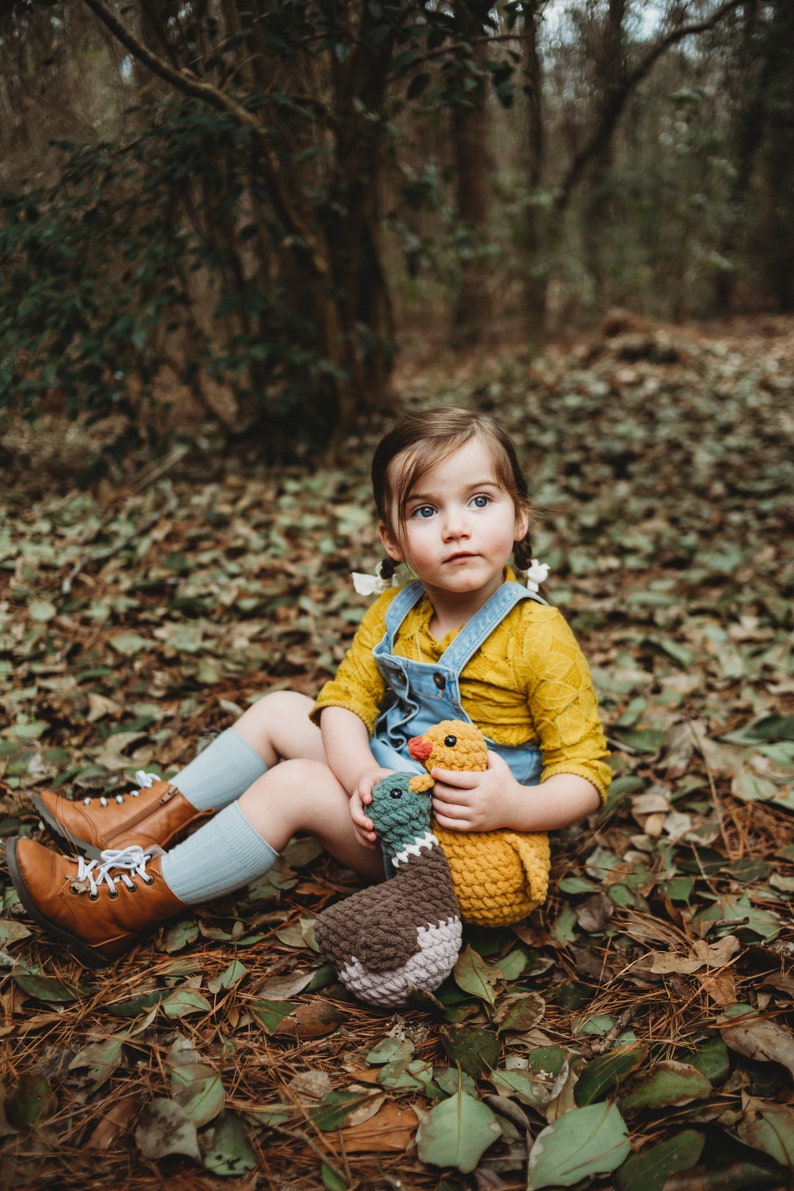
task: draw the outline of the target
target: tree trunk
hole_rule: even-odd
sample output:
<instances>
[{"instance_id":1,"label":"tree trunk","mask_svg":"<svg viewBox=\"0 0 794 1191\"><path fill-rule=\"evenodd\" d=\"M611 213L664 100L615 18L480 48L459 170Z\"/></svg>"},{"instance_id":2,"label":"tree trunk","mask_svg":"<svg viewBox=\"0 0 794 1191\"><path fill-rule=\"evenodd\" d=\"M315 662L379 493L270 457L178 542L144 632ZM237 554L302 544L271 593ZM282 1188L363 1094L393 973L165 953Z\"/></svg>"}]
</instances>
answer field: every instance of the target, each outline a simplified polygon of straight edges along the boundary
<instances>
[{"instance_id":1,"label":"tree trunk","mask_svg":"<svg viewBox=\"0 0 794 1191\"><path fill-rule=\"evenodd\" d=\"M766 117L767 125L763 151L763 190L758 234L759 255L764 277L779 310L788 313L794 310L794 72L791 67L794 56L794 11L789 0L777 0L772 6L769 22L767 50L769 69Z\"/></svg>"},{"instance_id":2,"label":"tree trunk","mask_svg":"<svg viewBox=\"0 0 794 1191\"><path fill-rule=\"evenodd\" d=\"M350 427L357 411L369 413L392 409L394 401L391 386L394 344L394 325L391 298L382 259L381 172L385 139L384 114L386 83L393 46L388 38L375 49L366 42L366 32L373 19L366 0L358 8L359 39L355 50L342 62L334 58L334 111L335 149L325 234L330 271L323 301L336 309L327 327L326 350L347 376L338 378L339 423L342 432Z\"/></svg>"},{"instance_id":3,"label":"tree trunk","mask_svg":"<svg viewBox=\"0 0 794 1191\"><path fill-rule=\"evenodd\" d=\"M593 155L590 164L589 192L585 208L583 239L585 260L592 278L597 304L602 305L609 300L608 287L609 234L615 223L615 212L611 186L613 162L613 136L603 138ZM603 126L617 98L627 90L626 51L624 34L625 0L609 0L608 8L603 26L596 31L593 49L593 59L597 122Z\"/></svg>"},{"instance_id":4,"label":"tree trunk","mask_svg":"<svg viewBox=\"0 0 794 1191\"><path fill-rule=\"evenodd\" d=\"M526 78L527 116L526 122L528 155L527 172L528 198L520 238L524 259L524 303L529 332L533 338L542 336L545 329L547 309L548 271L543 258L550 248L549 239L551 232L541 194L545 176L545 136L543 106L543 71L539 45L540 14L536 3L525 6L524 53L524 70Z\"/></svg>"},{"instance_id":5,"label":"tree trunk","mask_svg":"<svg viewBox=\"0 0 794 1191\"><path fill-rule=\"evenodd\" d=\"M720 252L727 259L750 251L754 254L782 309L791 308L792 226L791 128L791 115L794 105L790 66L794 28L789 5L777 3L765 28L763 24L757 0L751 0L742 10L742 38L739 53L739 104L735 119L734 174L729 197L729 211ZM713 282L716 307L721 314L730 314L739 271L725 267L715 273ZM788 118L776 123L775 114L788 110ZM753 195L757 185L762 188L761 195ZM753 212L761 207L760 217Z\"/></svg>"},{"instance_id":6,"label":"tree trunk","mask_svg":"<svg viewBox=\"0 0 794 1191\"><path fill-rule=\"evenodd\" d=\"M461 101L452 110L452 126L455 169L455 192L457 215L470 242L469 251L460 263L460 282L453 314L453 339L459 347L472 347L488 338L492 315L492 306L487 265L482 250L486 238L490 214L490 196L487 153L486 66L488 48L483 36L483 13L476 10L483 7L461 3L456 6L456 23L464 40L471 43L474 71L466 76L469 87Z\"/></svg>"}]
</instances>

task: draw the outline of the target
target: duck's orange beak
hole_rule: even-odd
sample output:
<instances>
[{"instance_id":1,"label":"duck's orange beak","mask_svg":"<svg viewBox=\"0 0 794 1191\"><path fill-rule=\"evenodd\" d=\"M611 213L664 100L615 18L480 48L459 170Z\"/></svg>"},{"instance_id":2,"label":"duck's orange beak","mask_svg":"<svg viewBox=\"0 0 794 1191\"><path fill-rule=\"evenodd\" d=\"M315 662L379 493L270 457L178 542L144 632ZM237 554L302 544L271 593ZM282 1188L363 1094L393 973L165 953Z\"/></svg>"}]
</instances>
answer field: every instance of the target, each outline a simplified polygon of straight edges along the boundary
<instances>
[{"instance_id":1,"label":"duck's orange beak","mask_svg":"<svg viewBox=\"0 0 794 1191\"><path fill-rule=\"evenodd\" d=\"M409 756L413 759L423 763L428 759L432 751L432 744L420 735L409 740L408 745Z\"/></svg>"}]
</instances>

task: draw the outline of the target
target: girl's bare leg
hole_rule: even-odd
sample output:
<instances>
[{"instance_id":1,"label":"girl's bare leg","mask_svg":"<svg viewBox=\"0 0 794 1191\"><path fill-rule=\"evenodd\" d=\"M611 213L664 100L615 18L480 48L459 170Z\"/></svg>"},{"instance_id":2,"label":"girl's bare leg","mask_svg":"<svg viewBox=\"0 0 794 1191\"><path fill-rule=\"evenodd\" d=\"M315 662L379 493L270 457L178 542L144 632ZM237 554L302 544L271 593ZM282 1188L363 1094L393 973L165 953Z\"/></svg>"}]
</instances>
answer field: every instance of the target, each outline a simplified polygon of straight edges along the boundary
<instances>
[{"instance_id":1,"label":"girl's bare leg","mask_svg":"<svg viewBox=\"0 0 794 1191\"><path fill-rule=\"evenodd\" d=\"M274 766L278 761L299 758L324 761L325 757L320 730L308 717L315 702L309 697L293 691L276 691L264 696L249 708L233 725L233 731L258 753L268 767Z\"/></svg>"},{"instance_id":2,"label":"girl's bare leg","mask_svg":"<svg viewBox=\"0 0 794 1191\"><path fill-rule=\"evenodd\" d=\"M377 880L383 878L383 866L380 851L364 848L357 841L349 811L349 796L323 761L299 759L286 761L275 766L255 782L239 799L239 807L251 825L277 852L281 852L292 836L299 832L311 834L337 860L369 880Z\"/></svg>"}]
</instances>

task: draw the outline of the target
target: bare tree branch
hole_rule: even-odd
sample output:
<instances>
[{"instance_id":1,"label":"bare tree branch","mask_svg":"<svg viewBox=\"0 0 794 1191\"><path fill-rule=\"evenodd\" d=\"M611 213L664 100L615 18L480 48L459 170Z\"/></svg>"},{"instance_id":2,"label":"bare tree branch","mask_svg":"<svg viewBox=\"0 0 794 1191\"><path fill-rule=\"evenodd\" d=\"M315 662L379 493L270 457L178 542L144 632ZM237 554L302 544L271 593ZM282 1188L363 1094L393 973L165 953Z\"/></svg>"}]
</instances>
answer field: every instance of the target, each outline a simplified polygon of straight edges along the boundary
<instances>
[{"instance_id":1,"label":"bare tree branch","mask_svg":"<svg viewBox=\"0 0 794 1191\"><path fill-rule=\"evenodd\" d=\"M714 28L727 16L741 6L743 0L727 0L706 19L692 24L675 26L651 46L647 53L627 75L622 85L611 93L609 101L602 113L602 118L586 143L573 160L555 198L554 209L560 215L567 207L574 190L591 160L597 156L609 141L631 94L650 72L658 60L673 46L688 37L704 33Z\"/></svg>"},{"instance_id":2,"label":"bare tree branch","mask_svg":"<svg viewBox=\"0 0 794 1191\"><path fill-rule=\"evenodd\" d=\"M287 196L280 164L268 142L267 133L256 116L231 96L211 83L201 80L192 71L177 68L152 51L121 22L104 0L82 0L86 5L135 59L143 64L154 74L185 95L197 99L218 110L230 114L241 124L256 133L260 156L264 165L270 197L284 226L303 247L305 257L315 275L320 279L328 274L328 263L326 255L317 239L306 225Z\"/></svg>"}]
</instances>

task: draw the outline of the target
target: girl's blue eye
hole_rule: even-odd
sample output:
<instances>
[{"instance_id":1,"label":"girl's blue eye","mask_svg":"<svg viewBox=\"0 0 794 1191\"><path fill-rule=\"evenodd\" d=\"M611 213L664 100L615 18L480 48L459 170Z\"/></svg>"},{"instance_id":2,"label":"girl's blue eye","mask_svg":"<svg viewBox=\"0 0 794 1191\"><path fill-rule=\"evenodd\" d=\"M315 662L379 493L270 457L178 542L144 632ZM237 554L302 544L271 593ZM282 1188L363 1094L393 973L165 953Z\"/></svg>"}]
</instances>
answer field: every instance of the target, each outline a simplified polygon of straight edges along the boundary
<instances>
[{"instance_id":1,"label":"girl's blue eye","mask_svg":"<svg viewBox=\"0 0 794 1191\"><path fill-rule=\"evenodd\" d=\"M471 503L477 508L486 508L491 502L491 498L484 494L479 494L472 498Z\"/></svg>"},{"instance_id":2,"label":"girl's blue eye","mask_svg":"<svg viewBox=\"0 0 794 1191\"><path fill-rule=\"evenodd\" d=\"M432 505L418 506L412 513L410 516L421 519L426 519L432 516L435 511Z\"/></svg>"}]
</instances>

